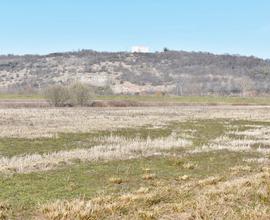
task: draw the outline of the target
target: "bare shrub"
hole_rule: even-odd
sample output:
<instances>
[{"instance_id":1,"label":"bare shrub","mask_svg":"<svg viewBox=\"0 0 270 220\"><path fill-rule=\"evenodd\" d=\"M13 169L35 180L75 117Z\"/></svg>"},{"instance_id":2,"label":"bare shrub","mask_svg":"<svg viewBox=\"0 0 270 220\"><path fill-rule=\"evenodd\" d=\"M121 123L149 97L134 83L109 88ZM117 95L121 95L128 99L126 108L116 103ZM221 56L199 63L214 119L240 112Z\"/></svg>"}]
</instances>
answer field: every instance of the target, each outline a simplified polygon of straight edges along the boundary
<instances>
[{"instance_id":1,"label":"bare shrub","mask_svg":"<svg viewBox=\"0 0 270 220\"><path fill-rule=\"evenodd\" d=\"M78 82L70 86L69 91L70 96L72 105L82 106L86 106L90 103L89 102L93 96L93 92L91 88L85 84L83 84Z\"/></svg>"},{"instance_id":2,"label":"bare shrub","mask_svg":"<svg viewBox=\"0 0 270 220\"><path fill-rule=\"evenodd\" d=\"M61 85L56 85L49 87L44 91L44 95L46 99L47 99L50 104L56 107L62 107L68 104L70 97L69 91L68 88Z\"/></svg>"},{"instance_id":3,"label":"bare shrub","mask_svg":"<svg viewBox=\"0 0 270 220\"><path fill-rule=\"evenodd\" d=\"M57 85L49 87L44 91L44 95L47 100L48 100L50 104L56 107L71 106L87 106L93 95L92 89L88 86L84 84L78 82L70 86L67 86Z\"/></svg>"}]
</instances>

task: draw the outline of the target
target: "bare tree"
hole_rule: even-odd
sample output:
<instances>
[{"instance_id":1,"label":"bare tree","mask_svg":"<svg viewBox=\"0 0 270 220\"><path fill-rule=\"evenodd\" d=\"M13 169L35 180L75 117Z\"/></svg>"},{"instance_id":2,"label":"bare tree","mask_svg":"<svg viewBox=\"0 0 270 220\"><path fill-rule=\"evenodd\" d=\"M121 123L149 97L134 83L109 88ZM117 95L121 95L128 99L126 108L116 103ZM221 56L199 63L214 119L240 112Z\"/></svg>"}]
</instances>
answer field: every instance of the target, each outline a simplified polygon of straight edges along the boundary
<instances>
[{"instance_id":1,"label":"bare tree","mask_svg":"<svg viewBox=\"0 0 270 220\"><path fill-rule=\"evenodd\" d=\"M70 98L69 93L69 92L68 88L61 85L53 85L55 86L48 87L44 92L45 97L49 102L52 105L56 107L61 107L65 106L68 102Z\"/></svg>"},{"instance_id":2,"label":"bare tree","mask_svg":"<svg viewBox=\"0 0 270 220\"><path fill-rule=\"evenodd\" d=\"M79 82L78 82L74 84L69 88L69 92L71 97L71 101L73 105L86 106L90 103L89 102L93 96L93 92L91 88L88 86Z\"/></svg>"}]
</instances>

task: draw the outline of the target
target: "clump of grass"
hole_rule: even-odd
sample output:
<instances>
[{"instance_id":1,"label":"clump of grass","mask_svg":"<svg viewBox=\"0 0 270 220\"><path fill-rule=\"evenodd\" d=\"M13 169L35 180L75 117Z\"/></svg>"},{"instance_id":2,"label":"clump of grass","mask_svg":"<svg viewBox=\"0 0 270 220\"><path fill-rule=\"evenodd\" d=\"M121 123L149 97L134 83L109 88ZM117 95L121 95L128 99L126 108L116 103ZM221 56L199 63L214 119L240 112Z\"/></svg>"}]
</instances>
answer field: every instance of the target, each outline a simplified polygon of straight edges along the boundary
<instances>
[{"instance_id":1,"label":"clump of grass","mask_svg":"<svg viewBox=\"0 0 270 220\"><path fill-rule=\"evenodd\" d=\"M6 204L8 203L0 202L0 220L8 220L11 213L11 209L10 205Z\"/></svg>"},{"instance_id":2,"label":"clump of grass","mask_svg":"<svg viewBox=\"0 0 270 220\"><path fill-rule=\"evenodd\" d=\"M136 192L136 193L141 194L145 194L149 192L150 191L149 188L144 187L140 187Z\"/></svg>"},{"instance_id":3,"label":"clump of grass","mask_svg":"<svg viewBox=\"0 0 270 220\"><path fill-rule=\"evenodd\" d=\"M152 180L156 178L157 177L156 174L152 173L148 173L150 174L145 174L141 177L145 180Z\"/></svg>"},{"instance_id":4,"label":"clump of grass","mask_svg":"<svg viewBox=\"0 0 270 220\"><path fill-rule=\"evenodd\" d=\"M187 180L190 178L188 175L182 175L184 176L180 176L179 179L180 180L186 181Z\"/></svg>"},{"instance_id":5,"label":"clump of grass","mask_svg":"<svg viewBox=\"0 0 270 220\"><path fill-rule=\"evenodd\" d=\"M140 213L139 211L139 217L143 220L153 220L158 219L154 216L156 215L152 212L141 211Z\"/></svg>"},{"instance_id":6,"label":"clump of grass","mask_svg":"<svg viewBox=\"0 0 270 220\"><path fill-rule=\"evenodd\" d=\"M143 168L144 173L142 177L142 179L147 180L152 180L156 178L156 174L155 173L151 173L151 169L149 168Z\"/></svg>"},{"instance_id":7,"label":"clump of grass","mask_svg":"<svg viewBox=\"0 0 270 220\"><path fill-rule=\"evenodd\" d=\"M184 162L184 160L178 158L174 158L174 157L171 159L173 166L183 166Z\"/></svg>"},{"instance_id":8,"label":"clump of grass","mask_svg":"<svg viewBox=\"0 0 270 220\"><path fill-rule=\"evenodd\" d=\"M238 165L240 166L235 166L230 168L230 172L231 171L234 173L232 174L236 174L240 172L251 172L252 170L253 169L249 166L244 166Z\"/></svg>"},{"instance_id":9,"label":"clump of grass","mask_svg":"<svg viewBox=\"0 0 270 220\"><path fill-rule=\"evenodd\" d=\"M151 171L151 169L149 168L143 168L143 171L146 173L150 173Z\"/></svg>"},{"instance_id":10,"label":"clump of grass","mask_svg":"<svg viewBox=\"0 0 270 220\"><path fill-rule=\"evenodd\" d=\"M192 170L196 168L197 166L197 164L190 162L186 163L184 163L183 166L184 169L188 169Z\"/></svg>"},{"instance_id":11,"label":"clump of grass","mask_svg":"<svg viewBox=\"0 0 270 220\"><path fill-rule=\"evenodd\" d=\"M270 186L265 184L263 184L257 189L256 193L261 201L265 203L269 202L270 194Z\"/></svg>"},{"instance_id":12,"label":"clump of grass","mask_svg":"<svg viewBox=\"0 0 270 220\"><path fill-rule=\"evenodd\" d=\"M73 219L84 220L91 219L96 220L108 215L112 212L115 207L111 206L111 207L107 204L102 205L97 202L80 200L75 200L73 201L57 201L54 203L45 205L41 207L41 215L43 215L45 219L54 219L52 220L61 219L66 220Z\"/></svg>"},{"instance_id":13,"label":"clump of grass","mask_svg":"<svg viewBox=\"0 0 270 220\"><path fill-rule=\"evenodd\" d=\"M270 173L270 167L263 167L262 166L261 171Z\"/></svg>"},{"instance_id":14,"label":"clump of grass","mask_svg":"<svg viewBox=\"0 0 270 220\"><path fill-rule=\"evenodd\" d=\"M153 212L144 209L146 205L149 200L155 200L155 195L151 195L146 190L145 193L129 193L117 196L101 196L94 198L90 200L79 199L71 200L58 200L54 202L43 205L39 208L39 217L43 219L56 220L60 219L63 220L67 220L74 219L79 220L83 220L116 219L137 219L142 218L146 220L151 219L155 219Z\"/></svg>"},{"instance_id":15,"label":"clump of grass","mask_svg":"<svg viewBox=\"0 0 270 220\"><path fill-rule=\"evenodd\" d=\"M110 179L109 177L109 182L116 184L120 184L124 182L122 178L116 177L111 177Z\"/></svg>"},{"instance_id":16,"label":"clump of grass","mask_svg":"<svg viewBox=\"0 0 270 220\"><path fill-rule=\"evenodd\" d=\"M220 179L222 178L216 177L208 177L208 178L201 180L198 181L198 183L200 186L215 185L222 180Z\"/></svg>"}]
</instances>

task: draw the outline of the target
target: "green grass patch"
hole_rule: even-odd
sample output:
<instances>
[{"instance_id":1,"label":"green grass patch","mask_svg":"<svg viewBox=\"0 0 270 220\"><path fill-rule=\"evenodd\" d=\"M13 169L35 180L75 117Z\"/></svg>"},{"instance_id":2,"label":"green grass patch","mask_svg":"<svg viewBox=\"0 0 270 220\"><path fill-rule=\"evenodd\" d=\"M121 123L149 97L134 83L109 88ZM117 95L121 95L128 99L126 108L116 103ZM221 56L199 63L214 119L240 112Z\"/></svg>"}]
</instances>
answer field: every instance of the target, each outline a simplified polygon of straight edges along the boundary
<instances>
[{"instance_id":1,"label":"green grass patch","mask_svg":"<svg viewBox=\"0 0 270 220\"><path fill-rule=\"evenodd\" d=\"M225 132L223 124L224 120L195 120L197 121L177 122L172 122L161 128L152 128L150 125L136 128L125 128L112 131L101 131L90 133L59 133L56 137L50 138L37 138L33 139L21 138L0 138L0 155L5 156L12 156L26 154L41 153L39 154L63 150L71 150L77 148L88 148L99 144L96 140L98 137L103 138L107 136L119 136L131 139L137 138L146 139L149 137L154 139L157 138L169 136L172 132L177 132L179 136L189 130L194 130L194 136L192 140L195 146L206 144L211 140L221 135Z\"/></svg>"},{"instance_id":2,"label":"green grass patch","mask_svg":"<svg viewBox=\"0 0 270 220\"><path fill-rule=\"evenodd\" d=\"M270 103L270 97L244 97L212 96L153 96L121 96L117 95L119 96L97 96L96 99L99 100L105 100L126 101L151 102L169 102L181 104L214 104L235 105L269 105Z\"/></svg>"},{"instance_id":3,"label":"green grass patch","mask_svg":"<svg viewBox=\"0 0 270 220\"><path fill-rule=\"evenodd\" d=\"M90 133L59 133L56 137L50 138L36 138L32 139L22 138L0 138L0 155L8 157L18 155L40 153L38 154L53 152L63 150L70 150L78 148L90 148L101 143L96 141L97 138L104 138L110 136L119 136L132 139L136 138L140 138L145 139L149 137L152 138L165 137L171 134L172 130L169 128L160 128L156 129L145 127L140 128L125 128L113 131L102 131Z\"/></svg>"},{"instance_id":4,"label":"green grass patch","mask_svg":"<svg viewBox=\"0 0 270 220\"><path fill-rule=\"evenodd\" d=\"M182 156L184 152L178 151L178 157L169 156L167 157L157 157L145 158L121 161L99 162L82 162L78 160L71 165L63 164L56 169L44 172L36 172L28 174L15 174L8 176L0 173L0 201L6 201L11 205L14 212L14 218L24 216L26 220L35 210L38 205L58 199L68 199L81 198L90 199L95 196L100 195L115 195L119 193L131 192L141 187L155 187L160 181L164 184L181 184L178 178L184 175L189 175L189 180L197 180L211 176L221 176L225 178L229 176L231 167L240 165L243 166L248 164L242 161L244 158L257 157L261 156L254 153L231 152L226 150L207 152ZM182 122L173 121L161 128L152 128L151 125L137 128L126 128L113 131L101 131L93 133L76 133L70 134L62 133L53 138L24 139L8 138L0 138L0 154L7 156L12 156L20 154L45 153L62 150L70 150L76 148L87 148L99 144L93 140L97 137L105 137L110 135L117 136L122 136L128 138L134 138L138 137L144 139L148 137L154 138L165 137L174 132L180 137L188 134L193 142L193 148L207 144L218 137L224 135L228 131L233 129L238 130L243 130L256 125L269 126L269 122L252 121L240 120L209 119L205 120L193 120ZM151 179L143 178L146 173L155 174L155 178ZM121 180L119 185L109 180L113 177ZM259 165L255 163L251 165L253 169L257 169ZM184 165L189 163L195 166L189 168Z\"/></svg>"},{"instance_id":5,"label":"green grass patch","mask_svg":"<svg viewBox=\"0 0 270 220\"><path fill-rule=\"evenodd\" d=\"M190 104L209 104L216 105L220 104L225 105L270 105L270 97L240 97L218 96L166 96L148 95L144 96L132 95L113 95L109 96L97 96L94 98L95 100L116 101L124 101L147 102L158 102L165 103ZM6 100L4 99L15 100L40 100L45 98L42 95L38 94L18 94L4 93L0 93L0 100Z\"/></svg>"},{"instance_id":6,"label":"green grass patch","mask_svg":"<svg viewBox=\"0 0 270 220\"><path fill-rule=\"evenodd\" d=\"M169 126L171 129L176 131L181 135L182 132L185 133L192 135L193 146L195 147L204 145L208 143L212 140L216 138L225 134L226 130L224 124L226 121L222 119L213 119L209 120L208 119L204 120L193 120L185 122L174 122Z\"/></svg>"},{"instance_id":7,"label":"green grass patch","mask_svg":"<svg viewBox=\"0 0 270 220\"><path fill-rule=\"evenodd\" d=\"M12 94L4 93L0 93L0 101L1 99L4 100L6 99L11 100L35 100L44 99L44 97L38 94Z\"/></svg>"},{"instance_id":8,"label":"green grass patch","mask_svg":"<svg viewBox=\"0 0 270 220\"><path fill-rule=\"evenodd\" d=\"M225 151L204 153L188 156L183 159L172 158L168 157L164 158L154 157L145 159L141 159L122 161L117 161L94 163L77 163L73 165L66 166L59 169L46 172L42 172L27 174L18 174L8 177L0 174L0 201L6 201L12 206L14 213L27 215L34 211L37 205L58 199L65 199L82 198L89 199L99 194L103 195L123 193L132 191L142 187L154 187L156 181L161 181L170 183L177 180L179 176L186 175L193 179L199 179L204 178L210 175L224 175L228 172L230 167L243 164L242 159L247 155L243 153L234 153ZM145 168L148 168L150 173L156 174L156 178L152 180L145 180L142 176L146 173ZM194 169L186 169L181 164L187 162L191 162L197 165ZM122 184L117 184L110 182L110 177L117 177L123 180Z\"/></svg>"},{"instance_id":9,"label":"green grass patch","mask_svg":"<svg viewBox=\"0 0 270 220\"><path fill-rule=\"evenodd\" d=\"M236 126L236 129L232 129L233 132L233 130L240 131L245 131L253 128L254 125L254 127L258 126L262 126L262 127L266 126L266 127L270 126L270 122L264 121L257 121L241 120L231 120L230 124L233 126Z\"/></svg>"},{"instance_id":10,"label":"green grass patch","mask_svg":"<svg viewBox=\"0 0 270 220\"><path fill-rule=\"evenodd\" d=\"M101 144L95 141L98 137L102 138L110 136L119 136L131 139L138 138L145 139L149 137L154 139L157 138L169 136L174 131L179 137L184 136L187 134L191 136L190 140L193 142L193 147L205 145L209 143L220 136L224 135L228 130L227 125L233 125L235 131L243 131L249 128L247 125L255 125L270 126L270 122L266 122L237 120L211 119L206 120L193 120L182 122L171 122L161 128L152 128L151 125L134 128L125 128L112 131L101 131L90 133L59 133L55 138L37 138L33 139L21 138L0 138L0 155L7 156L12 156L24 154L42 153L46 153L63 150L71 150L77 148L91 148L92 146Z\"/></svg>"},{"instance_id":11,"label":"green grass patch","mask_svg":"<svg viewBox=\"0 0 270 220\"><path fill-rule=\"evenodd\" d=\"M0 154L3 156L12 156L19 155L23 154L46 153L63 150L71 150L77 148L85 148L93 146L95 144L92 140L94 134L75 134L64 133L62 134L58 134L58 137L50 138L37 138L33 139L19 138L0 138Z\"/></svg>"}]
</instances>

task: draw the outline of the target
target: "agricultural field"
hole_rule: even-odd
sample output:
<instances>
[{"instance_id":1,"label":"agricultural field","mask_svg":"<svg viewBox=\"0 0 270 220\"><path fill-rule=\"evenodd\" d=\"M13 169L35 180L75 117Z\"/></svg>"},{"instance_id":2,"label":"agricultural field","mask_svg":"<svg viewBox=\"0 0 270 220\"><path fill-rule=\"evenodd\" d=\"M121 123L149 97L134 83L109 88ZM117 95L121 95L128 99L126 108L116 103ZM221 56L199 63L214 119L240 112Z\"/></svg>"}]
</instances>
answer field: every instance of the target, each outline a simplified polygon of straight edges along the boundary
<instances>
[{"instance_id":1,"label":"agricultural field","mask_svg":"<svg viewBox=\"0 0 270 220\"><path fill-rule=\"evenodd\" d=\"M215 105L219 104L228 105L270 105L270 100L269 96L244 97L238 96L223 96L225 97L217 96L182 96L164 95L166 96L158 95L110 95L106 96L102 95L96 95L92 98L97 101L126 101L153 104L157 103L162 104L166 104L170 103L177 104L198 104ZM36 94L21 94L13 93L15 94L5 93L0 93L0 104L4 101L24 101L28 102L33 101L45 101L44 95L38 93Z\"/></svg>"},{"instance_id":2,"label":"agricultural field","mask_svg":"<svg viewBox=\"0 0 270 220\"><path fill-rule=\"evenodd\" d=\"M163 96L155 95L118 95L102 96L93 94L90 101L86 105L90 107L139 107L168 106L199 105L229 105L227 106L236 105L249 105L266 106L270 105L270 96L252 97L233 97L225 96L227 97L213 96L177 96L167 95ZM45 98L44 94L30 94L26 95L20 94L0 93L0 108L31 108L50 107L49 101Z\"/></svg>"},{"instance_id":3,"label":"agricultural field","mask_svg":"<svg viewBox=\"0 0 270 220\"><path fill-rule=\"evenodd\" d=\"M152 104L156 103L163 104L173 103L174 104L192 104L215 105L266 105L270 105L270 100L269 96L244 97L238 96L182 96L177 96L167 95L163 96L153 95L138 95L130 96L116 95L112 95L110 96L98 96L97 95L96 100L100 100L123 101L131 101Z\"/></svg>"},{"instance_id":4,"label":"agricultural field","mask_svg":"<svg viewBox=\"0 0 270 220\"><path fill-rule=\"evenodd\" d=\"M262 106L219 105L213 106L205 105L183 106L128 107L118 108L0 108L0 219L87 220L104 219L167 219L270 219L270 106Z\"/></svg>"}]
</instances>

